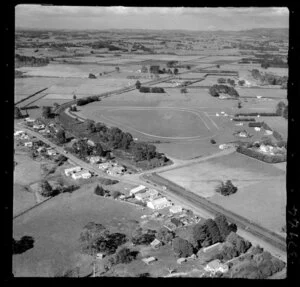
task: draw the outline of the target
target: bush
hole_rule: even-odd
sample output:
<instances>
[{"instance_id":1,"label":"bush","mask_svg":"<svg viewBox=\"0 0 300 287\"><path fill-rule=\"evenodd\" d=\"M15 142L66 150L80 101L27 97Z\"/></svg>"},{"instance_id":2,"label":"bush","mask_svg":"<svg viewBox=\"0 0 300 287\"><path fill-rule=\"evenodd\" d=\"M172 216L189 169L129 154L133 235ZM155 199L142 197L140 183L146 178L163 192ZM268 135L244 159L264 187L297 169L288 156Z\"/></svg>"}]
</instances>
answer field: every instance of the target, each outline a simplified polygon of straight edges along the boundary
<instances>
[{"instance_id":1,"label":"bush","mask_svg":"<svg viewBox=\"0 0 300 287\"><path fill-rule=\"evenodd\" d=\"M150 93L150 87L140 87L139 91L142 93Z\"/></svg>"},{"instance_id":2,"label":"bush","mask_svg":"<svg viewBox=\"0 0 300 287\"><path fill-rule=\"evenodd\" d=\"M104 187L102 187L98 185L97 185L94 190L94 192L95 194L100 196L104 196L106 192L103 188Z\"/></svg>"},{"instance_id":3,"label":"bush","mask_svg":"<svg viewBox=\"0 0 300 287\"><path fill-rule=\"evenodd\" d=\"M12 253L15 254L20 254L25 252L30 249L34 247L34 241L33 237L29 236L24 236L18 241L17 241L14 239L12 239Z\"/></svg>"},{"instance_id":4,"label":"bush","mask_svg":"<svg viewBox=\"0 0 300 287\"><path fill-rule=\"evenodd\" d=\"M237 192L237 187L233 185L231 181L229 180L227 180L225 184L222 181L221 185L220 185L214 190L217 192L225 196L228 196Z\"/></svg>"},{"instance_id":5,"label":"bush","mask_svg":"<svg viewBox=\"0 0 300 287\"><path fill-rule=\"evenodd\" d=\"M239 254L245 253L251 246L251 244L250 242L245 240L241 237L236 234L235 232L231 232L228 236L226 240L228 242L232 244Z\"/></svg>"},{"instance_id":6,"label":"bush","mask_svg":"<svg viewBox=\"0 0 300 287\"><path fill-rule=\"evenodd\" d=\"M139 228L135 230L132 235L132 243L138 245L148 245L154 240L156 236L155 235L156 232L153 230L148 229L144 231L143 232L142 228Z\"/></svg>"},{"instance_id":7,"label":"bush","mask_svg":"<svg viewBox=\"0 0 300 287\"><path fill-rule=\"evenodd\" d=\"M93 74L91 73L90 72L88 77L91 79L96 79L96 76Z\"/></svg>"},{"instance_id":8,"label":"bush","mask_svg":"<svg viewBox=\"0 0 300 287\"><path fill-rule=\"evenodd\" d=\"M173 249L175 253L178 257L187 257L192 255L193 253L193 248L192 244L188 242L189 241L183 239L179 237L177 237L173 239L172 244Z\"/></svg>"},{"instance_id":9,"label":"bush","mask_svg":"<svg viewBox=\"0 0 300 287\"><path fill-rule=\"evenodd\" d=\"M122 193L118 191L114 190L116 191L112 191L111 190L110 195L115 199L121 195L122 195Z\"/></svg>"},{"instance_id":10,"label":"bush","mask_svg":"<svg viewBox=\"0 0 300 287\"><path fill-rule=\"evenodd\" d=\"M134 260L136 258L137 254L137 252L132 252L130 249L126 248L122 248L115 254L115 258L114 263L116 264L123 263L127 264Z\"/></svg>"},{"instance_id":11,"label":"bush","mask_svg":"<svg viewBox=\"0 0 300 287\"><path fill-rule=\"evenodd\" d=\"M213 139L210 140L211 144L216 144L216 141Z\"/></svg>"}]
</instances>

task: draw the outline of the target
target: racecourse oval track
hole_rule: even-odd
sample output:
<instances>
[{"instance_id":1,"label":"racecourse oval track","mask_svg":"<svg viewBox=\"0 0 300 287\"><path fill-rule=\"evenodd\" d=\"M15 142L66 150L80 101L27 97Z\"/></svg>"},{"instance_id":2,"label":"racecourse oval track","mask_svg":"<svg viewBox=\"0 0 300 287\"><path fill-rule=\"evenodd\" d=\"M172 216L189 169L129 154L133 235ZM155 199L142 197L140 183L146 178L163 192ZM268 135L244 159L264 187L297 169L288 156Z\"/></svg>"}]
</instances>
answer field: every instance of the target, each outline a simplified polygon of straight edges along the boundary
<instances>
[{"instance_id":1,"label":"racecourse oval track","mask_svg":"<svg viewBox=\"0 0 300 287\"><path fill-rule=\"evenodd\" d=\"M101 106L96 109L98 110L92 111L92 115L96 116L102 119L109 124L115 125L136 132L145 136L159 139L178 140L182 142L208 139L217 134L212 134L212 130L215 130L215 127L211 125L211 121L205 113L201 111L194 109L183 108L171 107L138 107L124 106L120 107L114 106ZM128 124L122 123L122 122L105 115L97 115L101 110L105 110L105 112L122 111L131 111L129 110L137 111L141 111L145 110L149 111L154 110L152 111L165 110L171 110L188 112L194 115L201 120L206 129L210 134L209 136L204 136L200 134L196 136L177 137L156 135L154 134L145 132L139 129L137 129Z\"/></svg>"}]
</instances>

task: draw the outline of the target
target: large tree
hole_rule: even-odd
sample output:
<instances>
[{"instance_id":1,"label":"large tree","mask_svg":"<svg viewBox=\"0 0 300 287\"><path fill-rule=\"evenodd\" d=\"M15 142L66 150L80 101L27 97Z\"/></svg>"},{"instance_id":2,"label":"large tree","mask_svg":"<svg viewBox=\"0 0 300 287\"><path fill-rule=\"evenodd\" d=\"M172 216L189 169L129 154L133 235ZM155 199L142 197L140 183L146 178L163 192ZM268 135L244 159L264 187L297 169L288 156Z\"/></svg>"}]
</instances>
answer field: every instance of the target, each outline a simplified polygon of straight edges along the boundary
<instances>
[{"instance_id":1,"label":"large tree","mask_svg":"<svg viewBox=\"0 0 300 287\"><path fill-rule=\"evenodd\" d=\"M223 241L224 241L231 231L231 230L227 221L227 218L222 214L218 214L215 218L214 220L217 225L219 229L219 231Z\"/></svg>"},{"instance_id":2,"label":"large tree","mask_svg":"<svg viewBox=\"0 0 300 287\"><path fill-rule=\"evenodd\" d=\"M172 243L172 247L175 253L178 257L187 257L192 255L193 253L193 248L192 244L188 242L189 241L183 239L179 237L177 237L173 239Z\"/></svg>"},{"instance_id":3,"label":"large tree","mask_svg":"<svg viewBox=\"0 0 300 287\"><path fill-rule=\"evenodd\" d=\"M65 131L62 129L61 129L57 132L56 137L57 139L60 144L62 144L66 143L66 138Z\"/></svg>"},{"instance_id":4,"label":"large tree","mask_svg":"<svg viewBox=\"0 0 300 287\"><path fill-rule=\"evenodd\" d=\"M52 111L50 106L43 106L42 109L42 116L45 118L50 118L52 114Z\"/></svg>"}]
</instances>

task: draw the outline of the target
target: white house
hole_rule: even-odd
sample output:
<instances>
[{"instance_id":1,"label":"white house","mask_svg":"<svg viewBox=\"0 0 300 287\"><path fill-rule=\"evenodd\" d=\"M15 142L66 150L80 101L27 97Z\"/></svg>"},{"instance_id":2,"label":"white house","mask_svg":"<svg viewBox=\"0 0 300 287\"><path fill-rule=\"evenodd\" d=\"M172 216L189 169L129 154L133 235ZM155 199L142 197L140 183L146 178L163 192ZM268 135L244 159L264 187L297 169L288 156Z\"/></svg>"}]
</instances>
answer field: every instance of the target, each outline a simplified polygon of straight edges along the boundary
<instances>
[{"instance_id":1,"label":"white house","mask_svg":"<svg viewBox=\"0 0 300 287\"><path fill-rule=\"evenodd\" d=\"M30 122L35 122L35 119L30 119L32 118L29 117L25 118L25 121Z\"/></svg>"},{"instance_id":2,"label":"white house","mask_svg":"<svg viewBox=\"0 0 300 287\"><path fill-rule=\"evenodd\" d=\"M166 207L168 207L172 205L170 201L169 201L164 197L160 198L159 198L148 202L147 205L149 208L154 209L162 209Z\"/></svg>"},{"instance_id":3,"label":"white house","mask_svg":"<svg viewBox=\"0 0 300 287\"><path fill-rule=\"evenodd\" d=\"M28 147L32 147L33 145L33 144L30 140L29 142L25 142L24 145L24 146Z\"/></svg>"},{"instance_id":4,"label":"white house","mask_svg":"<svg viewBox=\"0 0 300 287\"><path fill-rule=\"evenodd\" d=\"M89 171L85 170L81 170L81 171L72 174L72 178L75 180L80 179L80 178L87 179L91 177L91 173Z\"/></svg>"},{"instance_id":5,"label":"white house","mask_svg":"<svg viewBox=\"0 0 300 287\"><path fill-rule=\"evenodd\" d=\"M122 166L114 166L110 168L107 171L108 174L113 175L123 174L123 173L125 170L126 169Z\"/></svg>"},{"instance_id":6,"label":"white house","mask_svg":"<svg viewBox=\"0 0 300 287\"><path fill-rule=\"evenodd\" d=\"M45 147L39 147L38 149L37 147L37 152L39 152L39 153L43 151L45 151Z\"/></svg>"},{"instance_id":7,"label":"white house","mask_svg":"<svg viewBox=\"0 0 300 287\"><path fill-rule=\"evenodd\" d=\"M129 191L129 194L132 195L136 194L137 193L145 191L146 187L144 185L140 185L140 186L134 188Z\"/></svg>"},{"instance_id":8,"label":"white house","mask_svg":"<svg viewBox=\"0 0 300 287\"><path fill-rule=\"evenodd\" d=\"M221 260L215 259L217 260L214 260L207 264L204 269L205 271L214 273L219 272L226 273L228 270L228 266L225 264L223 264L219 261Z\"/></svg>"},{"instance_id":9,"label":"white house","mask_svg":"<svg viewBox=\"0 0 300 287\"><path fill-rule=\"evenodd\" d=\"M243 126L243 123L237 123L236 126Z\"/></svg>"},{"instance_id":10,"label":"white house","mask_svg":"<svg viewBox=\"0 0 300 287\"><path fill-rule=\"evenodd\" d=\"M176 205L172 206L169 210L172 214L173 212L173 214L182 212L182 207L178 205Z\"/></svg>"},{"instance_id":11,"label":"white house","mask_svg":"<svg viewBox=\"0 0 300 287\"><path fill-rule=\"evenodd\" d=\"M107 170L107 169L113 167L111 166L115 166L110 162L107 162L99 164L98 168L104 171Z\"/></svg>"},{"instance_id":12,"label":"white house","mask_svg":"<svg viewBox=\"0 0 300 287\"><path fill-rule=\"evenodd\" d=\"M45 125L43 124L39 125L33 125L33 128L39 130L41 130L45 128Z\"/></svg>"},{"instance_id":13,"label":"white house","mask_svg":"<svg viewBox=\"0 0 300 287\"><path fill-rule=\"evenodd\" d=\"M220 114L216 113L216 116L219 117L219 115Z\"/></svg>"},{"instance_id":14,"label":"white house","mask_svg":"<svg viewBox=\"0 0 300 287\"><path fill-rule=\"evenodd\" d=\"M51 149L50 148L47 152L48 155L53 156L51 155L56 155L57 154L55 150Z\"/></svg>"},{"instance_id":15,"label":"white house","mask_svg":"<svg viewBox=\"0 0 300 287\"><path fill-rule=\"evenodd\" d=\"M254 127L255 132L256 131L260 131L262 129L259 127Z\"/></svg>"},{"instance_id":16,"label":"white house","mask_svg":"<svg viewBox=\"0 0 300 287\"><path fill-rule=\"evenodd\" d=\"M96 164L100 162L101 160L100 161L100 156L92 156L88 158L90 159L89 160L91 164Z\"/></svg>"},{"instance_id":17,"label":"white house","mask_svg":"<svg viewBox=\"0 0 300 287\"><path fill-rule=\"evenodd\" d=\"M157 240L159 239L155 239L150 243L151 247L156 248L160 247L162 245L161 241Z\"/></svg>"},{"instance_id":18,"label":"white house","mask_svg":"<svg viewBox=\"0 0 300 287\"><path fill-rule=\"evenodd\" d=\"M101 260L102 259L105 257L105 254L101 253L97 253L96 256L96 258Z\"/></svg>"},{"instance_id":19,"label":"white house","mask_svg":"<svg viewBox=\"0 0 300 287\"><path fill-rule=\"evenodd\" d=\"M15 136L19 136L23 134L25 134L25 132L21 130L19 130L15 132L14 135Z\"/></svg>"},{"instance_id":20,"label":"white house","mask_svg":"<svg viewBox=\"0 0 300 287\"><path fill-rule=\"evenodd\" d=\"M142 259L142 261L148 265L153 262L157 260L155 257L150 257Z\"/></svg>"},{"instance_id":21,"label":"white house","mask_svg":"<svg viewBox=\"0 0 300 287\"><path fill-rule=\"evenodd\" d=\"M187 258L181 258L177 259L177 264L180 264L187 261Z\"/></svg>"},{"instance_id":22,"label":"white house","mask_svg":"<svg viewBox=\"0 0 300 287\"><path fill-rule=\"evenodd\" d=\"M87 140L87 144L91 146L95 146L95 143L91 140Z\"/></svg>"},{"instance_id":23,"label":"white house","mask_svg":"<svg viewBox=\"0 0 300 287\"><path fill-rule=\"evenodd\" d=\"M81 167L79 166L74 166L76 167L69 168L64 171L66 176L69 176L74 173L81 171Z\"/></svg>"},{"instance_id":24,"label":"white house","mask_svg":"<svg viewBox=\"0 0 300 287\"><path fill-rule=\"evenodd\" d=\"M265 130L265 134L268 135L272 135L273 133L273 131L271 130Z\"/></svg>"}]
</instances>

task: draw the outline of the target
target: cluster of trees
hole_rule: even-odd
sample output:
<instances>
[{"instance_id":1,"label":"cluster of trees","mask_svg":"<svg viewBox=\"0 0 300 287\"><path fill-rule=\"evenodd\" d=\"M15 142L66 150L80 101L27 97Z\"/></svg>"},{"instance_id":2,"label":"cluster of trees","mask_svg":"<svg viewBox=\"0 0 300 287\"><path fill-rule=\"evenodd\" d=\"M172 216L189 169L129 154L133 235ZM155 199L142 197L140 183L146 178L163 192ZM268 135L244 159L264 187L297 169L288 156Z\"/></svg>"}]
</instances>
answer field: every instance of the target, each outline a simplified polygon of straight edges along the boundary
<instances>
[{"instance_id":1,"label":"cluster of trees","mask_svg":"<svg viewBox=\"0 0 300 287\"><path fill-rule=\"evenodd\" d=\"M235 117L246 116L251 116L255 117L260 116L264 116L264 117L268 116L273 117L278 115L276 113L260 112L253 112L251 113L239 113L235 114Z\"/></svg>"},{"instance_id":2,"label":"cluster of trees","mask_svg":"<svg viewBox=\"0 0 300 287\"><path fill-rule=\"evenodd\" d=\"M13 254L20 254L25 252L30 249L34 247L34 241L33 237L29 236L24 236L19 240L15 240L13 237L12 242L12 250Z\"/></svg>"},{"instance_id":3,"label":"cluster of trees","mask_svg":"<svg viewBox=\"0 0 300 287\"><path fill-rule=\"evenodd\" d=\"M20 108L15 106L14 109L14 118L17 119L23 118L22 112L21 112Z\"/></svg>"},{"instance_id":4,"label":"cluster of trees","mask_svg":"<svg viewBox=\"0 0 300 287\"><path fill-rule=\"evenodd\" d=\"M237 85L244 86L245 82L245 80L239 80L238 83L239 84Z\"/></svg>"},{"instance_id":5,"label":"cluster of trees","mask_svg":"<svg viewBox=\"0 0 300 287\"><path fill-rule=\"evenodd\" d=\"M94 74L90 73L89 74L88 78L92 79L96 79L97 78Z\"/></svg>"},{"instance_id":6,"label":"cluster of trees","mask_svg":"<svg viewBox=\"0 0 300 287\"><path fill-rule=\"evenodd\" d=\"M154 145L143 142L134 142L131 134L127 132L123 132L120 128L114 127L109 128L101 123L96 123L90 120L86 120L87 129L92 133L98 133L100 140L107 144L110 148L115 149L122 149L127 151L133 154L136 161L141 161L145 160L149 161L154 158L156 158L164 162L168 159L162 154L157 152ZM76 153L76 149L81 152L83 151L86 156L92 154L92 147L89 148L82 140L80 144L85 146L83 148L79 147L77 142L74 150ZM96 150L96 154L100 156L101 144L97 144Z\"/></svg>"},{"instance_id":7,"label":"cluster of trees","mask_svg":"<svg viewBox=\"0 0 300 287\"><path fill-rule=\"evenodd\" d=\"M172 241L172 247L176 256L181 257L187 257L191 256L194 252L194 249L192 244L188 241L179 237L175 237Z\"/></svg>"},{"instance_id":8,"label":"cluster of trees","mask_svg":"<svg viewBox=\"0 0 300 287\"><path fill-rule=\"evenodd\" d=\"M237 190L238 190L236 186L234 186L230 180L228 180L224 183L223 181L219 186L217 186L215 190L218 194L219 193L224 196L228 196L237 192Z\"/></svg>"},{"instance_id":9,"label":"cluster of trees","mask_svg":"<svg viewBox=\"0 0 300 287\"><path fill-rule=\"evenodd\" d=\"M259 62L261 63L261 67L266 69L269 67L273 67L288 68L288 66L287 62L285 62L281 56L276 56L265 54L267 55L263 55L263 57L260 56Z\"/></svg>"},{"instance_id":10,"label":"cluster of trees","mask_svg":"<svg viewBox=\"0 0 300 287\"><path fill-rule=\"evenodd\" d=\"M159 87L146 87L140 86L139 91L142 93L165 93L165 90L163 88Z\"/></svg>"},{"instance_id":11,"label":"cluster of trees","mask_svg":"<svg viewBox=\"0 0 300 287\"><path fill-rule=\"evenodd\" d=\"M106 153L103 149L101 145L102 144L97 143L93 146L89 145L85 139L81 139L73 143L72 148L72 152L79 156L80 158L84 159L88 156L104 156Z\"/></svg>"},{"instance_id":12,"label":"cluster of trees","mask_svg":"<svg viewBox=\"0 0 300 287\"><path fill-rule=\"evenodd\" d=\"M276 113L278 116L282 116L283 117L286 119L288 119L288 105L281 101L277 104L276 109Z\"/></svg>"},{"instance_id":13,"label":"cluster of trees","mask_svg":"<svg viewBox=\"0 0 300 287\"><path fill-rule=\"evenodd\" d=\"M239 95L237 91L232 87L226 85L220 84L221 85L215 84L209 88L209 93L214 97L219 97L219 94L222 93L227 94L233 97L239 97Z\"/></svg>"},{"instance_id":14,"label":"cluster of trees","mask_svg":"<svg viewBox=\"0 0 300 287\"><path fill-rule=\"evenodd\" d=\"M268 85L281 85L284 89L287 85L288 77L286 76L279 76L268 73L263 73L265 74L260 73L260 71L256 69L253 69L251 72L253 78L260 81L263 85L267 84Z\"/></svg>"},{"instance_id":15,"label":"cluster of trees","mask_svg":"<svg viewBox=\"0 0 300 287\"><path fill-rule=\"evenodd\" d=\"M227 80L224 78L220 78L216 81L220 84L225 84L226 82L231 85L234 86L235 85L235 81L233 79L227 78Z\"/></svg>"},{"instance_id":16,"label":"cluster of trees","mask_svg":"<svg viewBox=\"0 0 300 287\"><path fill-rule=\"evenodd\" d=\"M101 101L100 100L98 96L89 96L91 97L77 99L77 105L80 106L85 105L91 102L97 101Z\"/></svg>"},{"instance_id":17,"label":"cluster of trees","mask_svg":"<svg viewBox=\"0 0 300 287\"><path fill-rule=\"evenodd\" d=\"M82 252L90 255L94 255L99 252L106 254L114 254L118 247L125 243L127 240L126 235L121 233L111 233L101 224L99 224L94 222L90 222L84 227L82 233L81 231L79 242L80 240L81 248Z\"/></svg>"},{"instance_id":18,"label":"cluster of trees","mask_svg":"<svg viewBox=\"0 0 300 287\"><path fill-rule=\"evenodd\" d=\"M232 268L232 278L237 278L258 279L265 279L274 274L282 270L286 265L284 262L274 257L268 252L258 246L256 247L252 247L251 252L242 258L242 262Z\"/></svg>"},{"instance_id":19,"label":"cluster of trees","mask_svg":"<svg viewBox=\"0 0 300 287\"><path fill-rule=\"evenodd\" d=\"M97 185L94 190L94 193L97 195L102 196L106 196L108 195L113 197L114 199L120 196L121 194L121 192L114 190L112 191L106 190L101 186Z\"/></svg>"},{"instance_id":20,"label":"cluster of trees","mask_svg":"<svg viewBox=\"0 0 300 287\"><path fill-rule=\"evenodd\" d=\"M42 182L41 180L40 186L40 190L39 190L41 195L45 197L49 197L53 196L57 194L57 190L54 190L47 180L43 180Z\"/></svg>"},{"instance_id":21,"label":"cluster of trees","mask_svg":"<svg viewBox=\"0 0 300 287\"><path fill-rule=\"evenodd\" d=\"M248 241L239 236L234 232L231 232L228 236L225 243L222 247L219 253L216 254L213 259L217 259L225 261L227 261L240 255L244 253L251 247L251 243Z\"/></svg>"},{"instance_id":22,"label":"cluster of trees","mask_svg":"<svg viewBox=\"0 0 300 287\"><path fill-rule=\"evenodd\" d=\"M140 227L133 231L131 238L132 243L136 245L149 245L156 237L156 231L154 230L148 229L144 230Z\"/></svg>"},{"instance_id":23,"label":"cluster of trees","mask_svg":"<svg viewBox=\"0 0 300 287\"><path fill-rule=\"evenodd\" d=\"M264 154L256 150L248 148L241 146L240 146L235 150L238 152L247 155L247 156L255 158L264 162L271 163L276 163L285 162L286 160L286 154L276 154L274 155Z\"/></svg>"},{"instance_id":24,"label":"cluster of trees","mask_svg":"<svg viewBox=\"0 0 300 287\"><path fill-rule=\"evenodd\" d=\"M56 134L56 139L59 144L63 144L67 142L65 131L62 129L60 129Z\"/></svg>"},{"instance_id":25,"label":"cluster of trees","mask_svg":"<svg viewBox=\"0 0 300 287\"><path fill-rule=\"evenodd\" d=\"M52 107L50 106L43 106L42 109L42 116L46 119L53 118L54 115L52 111Z\"/></svg>"},{"instance_id":26,"label":"cluster of trees","mask_svg":"<svg viewBox=\"0 0 300 287\"><path fill-rule=\"evenodd\" d=\"M170 244L174 238L175 237L175 233L171 231L165 227L163 227L159 229L156 234L156 238L164 244Z\"/></svg>"},{"instance_id":27,"label":"cluster of trees","mask_svg":"<svg viewBox=\"0 0 300 287\"><path fill-rule=\"evenodd\" d=\"M45 66L49 64L49 58L38 58L31 56L24 56L17 54L15 56L15 68L26 66L35 67L41 66Z\"/></svg>"}]
</instances>

